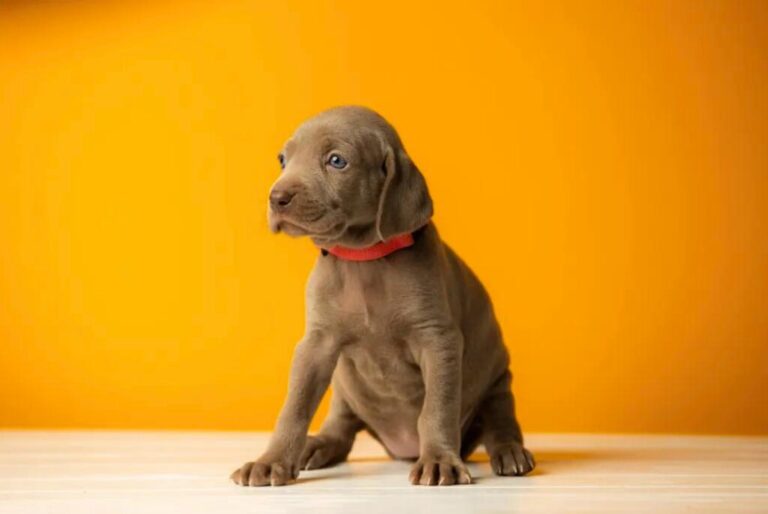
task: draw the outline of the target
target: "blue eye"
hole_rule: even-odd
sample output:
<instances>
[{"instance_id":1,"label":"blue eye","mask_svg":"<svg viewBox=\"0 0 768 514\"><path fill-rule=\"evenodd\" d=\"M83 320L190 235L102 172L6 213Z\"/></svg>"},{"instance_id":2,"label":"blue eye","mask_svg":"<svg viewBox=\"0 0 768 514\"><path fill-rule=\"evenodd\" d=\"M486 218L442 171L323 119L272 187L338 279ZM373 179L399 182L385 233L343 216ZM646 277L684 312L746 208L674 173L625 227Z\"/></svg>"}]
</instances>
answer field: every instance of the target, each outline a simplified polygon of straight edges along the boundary
<instances>
[{"instance_id":1,"label":"blue eye","mask_svg":"<svg viewBox=\"0 0 768 514\"><path fill-rule=\"evenodd\" d=\"M328 160L328 164L337 169L342 169L346 167L348 163L344 158L339 155L334 153L335 154L331 154Z\"/></svg>"},{"instance_id":2,"label":"blue eye","mask_svg":"<svg viewBox=\"0 0 768 514\"><path fill-rule=\"evenodd\" d=\"M281 169L284 169L285 167L285 157L281 152L278 156L278 158L280 165Z\"/></svg>"}]
</instances>

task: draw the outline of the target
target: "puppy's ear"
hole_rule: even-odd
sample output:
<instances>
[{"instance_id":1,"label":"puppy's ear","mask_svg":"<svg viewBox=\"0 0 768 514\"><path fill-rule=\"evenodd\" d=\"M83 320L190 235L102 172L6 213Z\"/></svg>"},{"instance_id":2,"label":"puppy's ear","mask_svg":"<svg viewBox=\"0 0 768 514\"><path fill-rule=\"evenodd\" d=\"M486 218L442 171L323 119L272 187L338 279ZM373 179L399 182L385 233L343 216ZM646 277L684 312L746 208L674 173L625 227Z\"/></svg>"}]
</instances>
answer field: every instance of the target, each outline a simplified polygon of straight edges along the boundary
<instances>
[{"instance_id":1,"label":"puppy's ear","mask_svg":"<svg viewBox=\"0 0 768 514\"><path fill-rule=\"evenodd\" d=\"M412 232L426 224L433 214L433 205L423 176L402 147L394 148L390 144L384 143L384 159L382 165L382 170L386 175L379 201L376 223L377 236L383 241L393 236Z\"/></svg>"}]
</instances>

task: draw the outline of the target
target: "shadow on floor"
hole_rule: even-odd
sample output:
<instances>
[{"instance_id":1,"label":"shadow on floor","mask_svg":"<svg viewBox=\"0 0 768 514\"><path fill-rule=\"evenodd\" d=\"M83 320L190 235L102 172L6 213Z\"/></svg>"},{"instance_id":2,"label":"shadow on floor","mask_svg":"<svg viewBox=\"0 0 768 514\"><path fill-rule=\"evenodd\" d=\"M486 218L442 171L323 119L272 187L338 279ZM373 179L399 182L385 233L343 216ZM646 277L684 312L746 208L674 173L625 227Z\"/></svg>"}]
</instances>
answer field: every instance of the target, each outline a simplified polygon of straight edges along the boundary
<instances>
[{"instance_id":1,"label":"shadow on floor","mask_svg":"<svg viewBox=\"0 0 768 514\"><path fill-rule=\"evenodd\" d=\"M550 473L553 470L558 470L569 469L580 466L589 462L609 460L615 457L609 453L603 452L569 451L536 451L534 455L537 465L533 472L526 476L538 476ZM349 459L349 463L383 463L396 460L386 456L366 456L364 457L354 457ZM469 464L489 465L489 456L485 453L478 452L473 454L468 460ZM413 461L400 461L408 463Z\"/></svg>"},{"instance_id":2,"label":"shadow on floor","mask_svg":"<svg viewBox=\"0 0 768 514\"><path fill-rule=\"evenodd\" d=\"M533 451L536 462L536 468L526 476L538 476L548 474L556 470L570 469L591 463L609 458L606 454L598 452L574 451ZM469 463L482 464L489 464L490 459L488 455L484 453L474 453L468 460Z\"/></svg>"}]
</instances>

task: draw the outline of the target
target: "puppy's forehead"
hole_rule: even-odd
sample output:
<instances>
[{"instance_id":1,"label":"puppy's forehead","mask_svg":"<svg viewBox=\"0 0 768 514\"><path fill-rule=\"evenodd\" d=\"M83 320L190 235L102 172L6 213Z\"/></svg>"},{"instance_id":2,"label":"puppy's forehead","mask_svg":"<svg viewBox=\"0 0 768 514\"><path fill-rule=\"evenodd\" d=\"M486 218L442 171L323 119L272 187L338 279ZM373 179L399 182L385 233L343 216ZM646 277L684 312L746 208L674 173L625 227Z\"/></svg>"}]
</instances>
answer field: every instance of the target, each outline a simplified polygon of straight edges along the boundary
<instances>
[{"instance_id":1,"label":"puppy's forehead","mask_svg":"<svg viewBox=\"0 0 768 514\"><path fill-rule=\"evenodd\" d=\"M312 120L301 125L294 133L291 139L298 144L308 144L336 140L351 140L355 139L356 133L352 126L344 125L313 122Z\"/></svg>"},{"instance_id":2,"label":"puppy's forehead","mask_svg":"<svg viewBox=\"0 0 768 514\"><path fill-rule=\"evenodd\" d=\"M307 123L297 129L285 146L285 151L289 153L308 153L325 152L333 149L359 151L371 146L375 136L368 130L348 124Z\"/></svg>"},{"instance_id":3,"label":"puppy's forehead","mask_svg":"<svg viewBox=\"0 0 768 514\"><path fill-rule=\"evenodd\" d=\"M345 144L360 149L362 145L369 146L372 139L377 138L400 146L399 138L394 129L385 119L375 112L367 108L354 106L345 106L331 109L323 112L311 118L298 127L286 145L286 151L292 151L299 147L303 148L308 146L320 148L335 144Z\"/></svg>"},{"instance_id":4,"label":"puppy's forehead","mask_svg":"<svg viewBox=\"0 0 768 514\"><path fill-rule=\"evenodd\" d=\"M324 153L333 149L342 150L355 150L357 147L357 141L353 134L349 135L326 130L314 130L310 131L304 131L295 133L285 144L285 152L288 154L302 154L311 155L319 153Z\"/></svg>"}]
</instances>

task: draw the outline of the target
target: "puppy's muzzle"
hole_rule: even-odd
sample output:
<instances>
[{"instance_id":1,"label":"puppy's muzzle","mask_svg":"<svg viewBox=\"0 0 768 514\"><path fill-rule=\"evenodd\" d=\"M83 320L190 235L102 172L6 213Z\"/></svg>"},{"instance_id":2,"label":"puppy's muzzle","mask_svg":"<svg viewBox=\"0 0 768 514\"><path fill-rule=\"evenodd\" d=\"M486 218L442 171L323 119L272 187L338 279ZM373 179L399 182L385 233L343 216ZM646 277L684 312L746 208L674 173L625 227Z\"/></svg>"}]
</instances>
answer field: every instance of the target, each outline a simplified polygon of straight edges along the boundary
<instances>
[{"instance_id":1,"label":"puppy's muzzle","mask_svg":"<svg viewBox=\"0 0 768 514\"><path fill-rule=\"evenodd\" d=\"M295 192L282 189L273 189L269 196L270 206L274 212L282 213L288 209L292 201L295 196Z\"/></svg>"}]
</instances>

